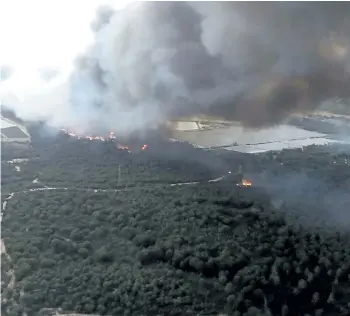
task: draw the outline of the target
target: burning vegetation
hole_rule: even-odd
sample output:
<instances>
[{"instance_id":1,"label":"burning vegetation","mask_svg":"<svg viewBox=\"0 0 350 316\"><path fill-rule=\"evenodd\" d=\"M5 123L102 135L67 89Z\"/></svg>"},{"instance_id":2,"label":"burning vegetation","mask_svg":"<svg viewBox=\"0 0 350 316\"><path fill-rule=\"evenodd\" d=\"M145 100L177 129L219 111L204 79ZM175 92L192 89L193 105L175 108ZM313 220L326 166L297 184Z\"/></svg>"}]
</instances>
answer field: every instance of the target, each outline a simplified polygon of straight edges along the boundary
<instances>
[{"instance_id":1,"label":"burning vegetation","mask_svg":"<svg viewBox=\"0 0 350 316\"><path fill-rule=\"evenodd\" d=\"M66 135L79 139L92 140L109 141L115 141L117 137L116 137L114 132L109 132L107 136L102 136L84 135L76 133L74 133L65 129L61 129L61 133L62 132ZM117 149L122 150L124 150L130 153L131 153L131 147L130 145L121 144L117 144ZM148 144L144 144L142 145L132 146L132 147L136 147L132 150L136 150L141 149L139 150L144 151L148 148Z\"/></svg>"},{"instance_id":2,"label":"burning vegetation","mask_svg":"<svg viewBox=\"0 0 350 316\"><path fill-rule=\"evenodd\" d=\"M206 151L181 142L154 143L145 141L117 140L102 142L65 137L58 137L49 141L33 141L33 158L21 165L21 172L17 172L10 163L2 162L2 185L4 196L11 192L29 192L16 195L7 205L2 224L4 242L12 261L4 264L5 277L10 269L14 271L17 284L8 291L11 278L4 278L3 310L9 310L9 315L17 315L25 310L28 315L41 315L42 306L62 308L62 312L107 315L226 315L230 316L267 315L325 315L334 316L349 315L350 235L342 231L349 228L349 198L346 190L350 185L349 154L329 152L315 146L294 150L256 155L242 154L226 151ZM116 149L118 144L139 151L135 156ZM143 154L140 149L146 142L154 153L159 148L158 155ZM29 191L40 185L67 190ZM279 206L271 205L269 191L276 198L284 199ZM19 156L17 150L1 157L6 160ZM41 184L30 181L39 174ZM297 170L299 176L292 178Z\"/></svg>"},{"instance_id":3,"label":"burning vegetation","mask_svg":"<svg viewBox=\"0 0 350 316\"><path fill-rule=\"evenodd\" d=\"M80 139L95 140L105 141L113 139L116 139L114 132L109 132L107 136L93 135L85 135L77 133L75 133L66 129L61 129L61 133L62 132L67 135L73 137Z\"/></svg>"},{"instance_id":4,"label":"burning vegetation","mask_svg":"<svg viewBox=\"0 0 350 316\"><path fill-rule=\"evenodd\" d=\"M242 179L242 180L241 182L237 184L237 186L242 187L252 187L252 182L250 180L246 179Z\"/></svg>"}]
</instances>

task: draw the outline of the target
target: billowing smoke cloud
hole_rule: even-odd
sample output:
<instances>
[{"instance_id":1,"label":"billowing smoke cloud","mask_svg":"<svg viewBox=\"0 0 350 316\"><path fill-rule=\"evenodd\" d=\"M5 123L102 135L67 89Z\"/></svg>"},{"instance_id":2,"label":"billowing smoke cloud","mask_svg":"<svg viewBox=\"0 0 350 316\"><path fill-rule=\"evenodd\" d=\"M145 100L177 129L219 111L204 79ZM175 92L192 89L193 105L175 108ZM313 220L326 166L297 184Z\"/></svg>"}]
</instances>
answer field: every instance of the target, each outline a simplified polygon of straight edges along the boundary
<instances>
[{"instance_id":1,"label":"billowing smoke cloud","mask_svg":"<svg viewBox=\"0 0 350 316\"><path fill-rule=\"evenodd\" d=\"M40 76L42 79L48 82L55 78L55 77L59 76L60 72L60 70L54 67L43 67L38 69Z\"/></svg>"},{"instance_id":2,"label":"billowing smoke cloud","mask_svg":"<svg viewBox=\"0 0 350 316\"><path fill-rule=\"evenodd\" d=\"M0 65L0 82L8 80L12 75L13 75L14 71L13 67L9 66L11 65Z\"/></svg>"},{"instance_id":3,"label":"billowing smoke cloud","mask_svg":"<svg viewBox=\"0 0 350 316\"><path fill-rule=\"evenodd\" d=\"M346 2L297 2L261 2L143 2L132 4L122 11L114 11L107 7L100 8L91 27L95 35L94 44L76 60L75 68L66 80L58 80L59 84L50 83L49 89L39 96L22 98L21 105L16 105L18 115L23 117L22 110L33 118L37 113L42 118L44 112L48 119L56 124L73 124L84 129L108 129L123 133L129 133L159 126L167 119L180 116L199 115L212 115L240 121L248 126L262 126L279 122L292 113L314 110L322 100L333 97L349 95L350 61L349 55L350 5Z\"/></svg>"}]
</instances>

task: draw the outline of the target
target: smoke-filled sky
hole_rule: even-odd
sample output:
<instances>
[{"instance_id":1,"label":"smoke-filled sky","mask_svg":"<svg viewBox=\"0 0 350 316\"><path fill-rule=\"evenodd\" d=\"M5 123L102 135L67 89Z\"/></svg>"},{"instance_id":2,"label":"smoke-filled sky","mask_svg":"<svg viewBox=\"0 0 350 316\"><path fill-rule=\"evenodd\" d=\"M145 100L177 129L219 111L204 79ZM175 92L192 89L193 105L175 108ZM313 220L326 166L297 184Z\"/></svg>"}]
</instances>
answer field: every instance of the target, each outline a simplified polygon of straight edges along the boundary
<instances>
[{"instance_id":1,"label":"smoke-filled sky","mask_svg":"<svg viewBox=\"0 0 350 316\"><path fill-rule=\"evenodd\" d=\"M46 65L38 65L37 70L45 67L58 68L54 61L60 58L65 61L60 73L48 82L38 75L36 81L25 75L18 76L16 66L14 75L1 84L3 102L14 109L17 115L25 119L45 118L52 124L84 130L112 130L125 134L159 126L169 118L192 115L212 115L240 121L247 126L262 126L278 123L292 113L314 110L326 98L347 96L350 76L350 56L348 51L350 35L350 5L346 2L134 2L122 10L104 6L96 10L96 17L91 23L87 22L98 1L70 2L75 4L72 8L63 0L53 6L43 3L34 10L42 12L45 7L55 17L53 29L45 27L52 17L48 15L34 28L34 32L45 32L32 43L29 36L13 48L19 60L19 71L28 66L24 60L28 52L32 57L27 60L45 61ZM33 22L33 16L24 23L22 13L14 25L22 25L14 34L27 32L25 28ZM9 41L15 37L9 31L7 35ZM71 44L69 52L64 49ZM12 66L11 61L4 61Z\"/></svg>"}]
</instances>

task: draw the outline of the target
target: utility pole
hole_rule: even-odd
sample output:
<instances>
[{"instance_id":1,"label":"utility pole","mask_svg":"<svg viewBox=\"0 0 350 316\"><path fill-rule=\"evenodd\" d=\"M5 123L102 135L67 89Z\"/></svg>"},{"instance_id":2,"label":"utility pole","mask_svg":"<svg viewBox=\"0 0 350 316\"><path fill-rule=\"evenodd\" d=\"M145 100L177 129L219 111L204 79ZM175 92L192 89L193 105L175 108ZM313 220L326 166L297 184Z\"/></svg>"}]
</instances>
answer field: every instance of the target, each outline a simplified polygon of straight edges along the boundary
<instances>
[{"instance_id":1,"label":"utility pole","mask_svg":"<svg viewBox=\"0 0 350 316\"><path fill-rule=\"evenodd\" d=\"M120 180L121 172L121 166L119 163L118 170L118 182L117 180L118 184L119 185L121 178Z\"/></svg>"},{"instance_id":2,"label":"utility pole","mask_svg":"<svg viewBox=\"0 0 350 316\"><path fill-rule=\"evenodd\" d=\"M243 178L243 173L242 166L240 163L238 170L239 181L242 182Z\"/></svg>"}]
</instances>

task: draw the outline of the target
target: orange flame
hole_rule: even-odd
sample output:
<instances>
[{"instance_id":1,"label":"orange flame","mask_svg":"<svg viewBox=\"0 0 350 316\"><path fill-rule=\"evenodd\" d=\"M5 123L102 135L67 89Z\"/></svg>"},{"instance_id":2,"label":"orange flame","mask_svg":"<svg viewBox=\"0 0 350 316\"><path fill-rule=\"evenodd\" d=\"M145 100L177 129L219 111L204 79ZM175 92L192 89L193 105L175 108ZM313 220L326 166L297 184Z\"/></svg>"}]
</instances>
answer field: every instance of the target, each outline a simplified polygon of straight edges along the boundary
<instances>
[{"instance_id":1,"label":"orange flame","mask_svg":"<svg viewBox=\"0 0 350 316\"><path fill-rule=\"evenodd\" d=\"M244 187L250 187L252 186L252 182L251 181L246 179L242 179L241 183L238 183L237 186Z\"/></svg>"},{"instance_id":2,"label":"orange flame","mask_svg":"<svg viewBox=\"0 0 350 316\"><path fill-rule=\"evenodd\" d=\"M141 147L141 150L146 150L148 146L149 145L145 144Z\"/></svg>"},{"instance_id":3,"label":"orange flame","mask_svg":"<svg viewBox=\"0 0 350 316\"><path fill-rule=\"evenodd\" d=\"M252 186L252 182L250 180L244 179L242 181L242 185L246 187L248 187Z\"/></svg>"}]
</instances>

